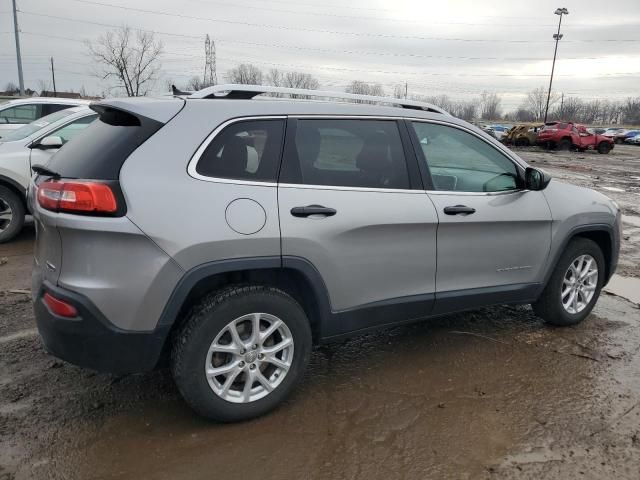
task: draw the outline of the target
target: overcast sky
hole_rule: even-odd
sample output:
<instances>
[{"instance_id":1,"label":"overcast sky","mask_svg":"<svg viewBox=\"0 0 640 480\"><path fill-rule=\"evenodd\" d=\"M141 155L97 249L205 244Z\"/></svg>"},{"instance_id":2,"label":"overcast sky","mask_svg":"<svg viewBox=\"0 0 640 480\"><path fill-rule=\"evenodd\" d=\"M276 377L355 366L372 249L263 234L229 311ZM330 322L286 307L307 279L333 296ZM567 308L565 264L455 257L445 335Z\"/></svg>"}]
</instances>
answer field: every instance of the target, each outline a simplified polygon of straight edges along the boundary
<instances>
[{"instance_id":1,"label":"overcast sky","mask_svg":"<svg viewBox=\"0 0 640 480\"><path fill-rule=\"evenodd\" d=\"M310 73L317 77L322 88L343 90L352 79L381 83L390 95L395 84L408 82L409 94L444 95L467 101L485 90L501 95L503 110L514 110L528 90L548 84L558 18L554 13L555 7L567 7L571 14L564 16L553 90L588 100L596 98L620 99L640 95L640 6L637 0L618 0L608 3L601 0L517 1L335 0L18 0L25 87L38 88L38 80L50 80L49 56L55 57L57 90L77 90L84 86L89 93L102 93L108 85L91 76L91 67L83 41L93 40L111 28L122 25L155 31L163 43L162 76L155 89L163 90L168 79L182 85L193 75L202 75L204 63L204 36L208 33L216 41L218 80L222 83L226 71L239 63L253 63L265 71L274 67ZM10 81L18 82L10 0L0 0L0 90Z\"/></svg>"}]
</instances>

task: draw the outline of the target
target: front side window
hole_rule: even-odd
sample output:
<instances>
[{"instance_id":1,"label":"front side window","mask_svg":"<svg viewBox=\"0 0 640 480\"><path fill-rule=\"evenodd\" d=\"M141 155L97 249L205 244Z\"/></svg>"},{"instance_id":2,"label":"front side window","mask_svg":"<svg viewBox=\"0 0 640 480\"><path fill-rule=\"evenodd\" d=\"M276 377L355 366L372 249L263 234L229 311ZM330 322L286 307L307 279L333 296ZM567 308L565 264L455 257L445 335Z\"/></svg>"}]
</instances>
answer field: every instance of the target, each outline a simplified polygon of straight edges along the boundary
<instances>
[{"instance_id":1,"label":"front side window","mask_svg":"<svg viewBox=\"0 0 640 480\"><path fill-rule=\"evenodd\" d=\"M204 176L231 179L274 182L277 180L284 128L284 120L278 119L240 121L231 125L217 135L207 147L198 161L196 168L197 173Z\"/></svg>"},{"instance_id":2,"label":"front side window","mask_svg":"<svg viewBox=\"0 0 640 480\"><path fill-rule=\"evenodd\" d=\"M63 144L65 144L70 140L81 132L87 127L95 120L96 120L99 115L96 114L83 117L72 122L49 134L48 136L59 136L62 140Z\"/></svg>"},{"instance_id":3,"label":"front side window","mask_svg":"<svg viewBox=\"0 0 640 480\"><path fill-rule=\"evenodd\" d=\"M283 171L280 181L284 183L301 183L311 185L319 185L370 188L410 189L406 162L400 135L396 122L383 120L327 119L298 119L293 144L287 151Z\"/></svg>"},{"instance_id":4,"label":"front side window","mask_svg":"<svg viewBox=\"0 0 640 480\"><path fill-rule=\"evenodd\" d=\"M70 110L63 110L58 112L57 112L41 118L14 130L10 133L2 137L2 142L16 141L24 139L36 133L41 130L71 114Z\"/></svg>"},{"instance_id":5,"label":"front side window","mask_svg":"<svg viewBox=\"0 0 640 480\"><path fill-rule=\"evenodd\" d=\"M519 187L518 173L517 168L512 161L496 149L481 139L460 129L443 125L420 122L411 122L423 154L422 160L427 163L435 190L473 192L493 192L514 190Z\"/></svg>"},{"instance_id":6,"label":"front side window","mask_svg":"<svg viewBox=\"0 0 640 480\"><path fill-rule=\"evenodd\" d=\"M41 104L27 104L25 105L17 105L0 111L0 123L19 124L27 124L41 117Z\"/></svg>"}]
</instances>

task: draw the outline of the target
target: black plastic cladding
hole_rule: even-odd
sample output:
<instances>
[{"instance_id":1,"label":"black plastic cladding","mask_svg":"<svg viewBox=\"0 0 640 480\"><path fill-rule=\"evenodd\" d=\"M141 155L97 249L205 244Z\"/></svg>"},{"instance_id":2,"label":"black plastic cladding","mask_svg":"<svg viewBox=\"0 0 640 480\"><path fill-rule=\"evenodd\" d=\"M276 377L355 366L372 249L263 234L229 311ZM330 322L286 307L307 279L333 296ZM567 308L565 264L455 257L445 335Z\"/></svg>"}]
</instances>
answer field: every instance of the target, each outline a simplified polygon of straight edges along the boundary
<instances>
[{"instance_id":1,"label":"black plastic cladding","mask_svg":"<svg viewBox=\"0 0 640 480\"><path fill-rule=\"evenodd\" d=\"M84 134L76 138L53 156L47 168L58 173L64 178L90 179L101 180L118 180L122 166L131 153L161 128L165 124L152 119L113 108L93 104L91 108L99 114L99 118L89 126Z\"/></svg>"}]
</instances>

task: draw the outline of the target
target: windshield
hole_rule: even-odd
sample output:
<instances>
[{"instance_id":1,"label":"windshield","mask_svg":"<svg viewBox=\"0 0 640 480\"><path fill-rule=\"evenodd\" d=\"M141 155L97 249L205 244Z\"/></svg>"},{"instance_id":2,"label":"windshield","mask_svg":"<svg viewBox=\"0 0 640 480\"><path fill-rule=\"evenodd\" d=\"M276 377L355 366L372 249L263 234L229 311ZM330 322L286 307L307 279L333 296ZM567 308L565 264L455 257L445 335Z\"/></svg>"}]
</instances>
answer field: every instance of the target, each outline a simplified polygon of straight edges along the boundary
<instances>
[{"instance_id":1,"label":"windshield","mask_svg":"<svg viewBox=\"0 0 640 480\"><path fill-rule=\"evenodd\" d=\"M29 136L71 114L69 110L65 109L51 114L41 118L21 127L2 137L0 141L7 142L21 140Z\"/></svg>"}]
</instances>

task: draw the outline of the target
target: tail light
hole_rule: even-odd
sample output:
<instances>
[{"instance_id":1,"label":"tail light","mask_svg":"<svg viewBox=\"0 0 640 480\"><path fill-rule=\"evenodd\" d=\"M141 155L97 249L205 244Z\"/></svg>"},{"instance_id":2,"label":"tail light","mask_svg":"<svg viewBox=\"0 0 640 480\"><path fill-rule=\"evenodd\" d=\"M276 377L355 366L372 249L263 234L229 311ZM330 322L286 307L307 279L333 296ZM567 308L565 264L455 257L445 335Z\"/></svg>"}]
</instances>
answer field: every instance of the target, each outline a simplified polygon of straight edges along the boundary
<instances>
[{"instance_id":1,"label":"tail light","mask_svg":"<svg viewBox=\"0 0 640 480\"><path fill-rule=\"evenodd\" d=\"M112 214L118 210L118 205L115 193L109 185L97 182L77 180L69 181L49 180L37 186L37 199L40 206L45 209L57 212L79 213Z\"/></svg>"},{"instance_id":2,"label":"tail light","mask_svg":"<svg viewBox=\"0 0 640 480\"><path fill-rule=\"evenodd\" d=\"M44 302L51 311L55 314L64 317L72 318L78 316L78 311L74 306L67 302L63 300L59 299L48 293L45 293L43 297Z\"/></svg>"}]
</instances>

